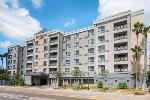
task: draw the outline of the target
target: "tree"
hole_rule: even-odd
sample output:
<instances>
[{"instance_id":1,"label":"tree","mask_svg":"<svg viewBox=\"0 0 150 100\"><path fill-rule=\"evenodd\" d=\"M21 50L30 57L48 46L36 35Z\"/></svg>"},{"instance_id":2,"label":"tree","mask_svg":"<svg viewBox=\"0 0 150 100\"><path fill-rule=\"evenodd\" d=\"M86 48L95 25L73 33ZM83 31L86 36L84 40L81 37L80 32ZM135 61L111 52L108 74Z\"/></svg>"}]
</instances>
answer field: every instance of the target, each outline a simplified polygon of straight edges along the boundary
<instances>
[{"instance_id":1,"label":"tree","mask_svg":"<svg viewBox=\"0 0 150 100\"><path fill-rule=\"evenodd\" d=\"M75 75L76 81L77 82L78 82L78 78L79 76L83 76L84 74L81 70L77 69L74 70L73 69L71 73L74 77Z\"/></svg>"},{"instance_id":2,"label":"tree","mask_svg":"<svg viewBox=\"0 0 150 100\"><path fill-rule=\"evenodd\" d=\"M58 81L58 86L60 86L61 85L60 80L61 76L62 76L66 73L64 73L59 70L60 71L57 71L53 73L52 73L56 79L57 80L56 84Z\"/></svg>"},{"instance_id":3,"label":"tree","mask_svg":"<svg viewBox=\"0 0 150 100\"><path fill-rule=\"evenodd\" d=\"M108 73L109 75L109 70L102 70L99 74L101 77L103 81L106 76L107 78Z\"/></svg>"},{"instance_id":4,"label":"tree","mask_svg":"<svg viewBox=\"0 0 150 100\"><path fill-rule=\"evenodd\" d=\"M136 42L137 42L134 48L131 48L131 50L135 55L135 66L134 79L135 77L134 85L135 83L134 87L136 88L137 78L137 69L139 65L140 67L139 60L140 56L138 55L141 53L142 49L139 45L139 43L138 42L140 41L138 41L140 33L141 34L142 34L145 26L143 23L138 22L134 24L134 29L133 27L132 31L135 32L137 40Z\"/></svg>"},{"instance_id":5,"label":"tree","mask_svg":"<svg viewBox=\"0 0 150 100\"><path fill-rule=\"evenodd\" d=\"M150 27L146 27L145 24L142 32L142 35L144 35L144 41L145 39L144 46L144 53L145 51L144 59L145 63L144 61L144 67L147 67L147 39L148 33L150 29Z\"/></svg>"}]
</instances>

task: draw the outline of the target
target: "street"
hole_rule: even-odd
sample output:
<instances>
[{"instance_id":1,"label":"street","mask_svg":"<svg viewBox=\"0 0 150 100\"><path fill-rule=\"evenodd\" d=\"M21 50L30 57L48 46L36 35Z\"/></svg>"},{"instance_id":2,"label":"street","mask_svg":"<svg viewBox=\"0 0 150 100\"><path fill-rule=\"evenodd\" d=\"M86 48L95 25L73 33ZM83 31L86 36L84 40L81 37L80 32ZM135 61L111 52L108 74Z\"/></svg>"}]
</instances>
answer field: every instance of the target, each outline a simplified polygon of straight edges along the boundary
<instances>
[{"instance_id":1,"label":"street","mask_svg":"<svg viewBox=\"0 0 150 100\"><path fill-rule=\"evenodd\" d=\"M70 97L61 96L47 95L41 94L29 93L25 93L18 91L13 91L15 92L12 91L0 90L0 100L87 100L85 99L76 98Z\"/></svg>"},{"instance_id":2,"label":"street","mask_svg":"<svg viewBox=\"0 0 150 100\"><path fill-rule=\"evenodd\" d=\"M0 89L0 100L150 100L150 94L146 95L139 95L127 94L116 92L100 92L84 90L85 91L79 90L71 90L63 89L65 90L60 89L44 88L30 87L17 87L1 86Z\"/></svg>"}]
</instances>

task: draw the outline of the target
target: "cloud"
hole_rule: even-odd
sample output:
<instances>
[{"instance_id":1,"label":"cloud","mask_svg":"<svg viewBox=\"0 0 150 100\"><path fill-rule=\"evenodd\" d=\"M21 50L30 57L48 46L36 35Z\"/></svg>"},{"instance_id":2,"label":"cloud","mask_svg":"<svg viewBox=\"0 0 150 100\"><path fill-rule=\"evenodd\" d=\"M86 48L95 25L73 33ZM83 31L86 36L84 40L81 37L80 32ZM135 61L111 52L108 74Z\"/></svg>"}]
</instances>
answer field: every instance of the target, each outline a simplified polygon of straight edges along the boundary
<instances>
[{"instance_id":1,"label":"cloud","mask_svg":"<svg viewBox=\"0 0 150 100\"><path fill-rule=\"evenodd\" d=\"M99 8L98 10L100 14L100 17L104 17L115 13L121 12L127 10L135 10L144 9L145 13L144 15L145 23L146 25L150 25L150 19L149 21L150 15L150 10L149 8L150 0L99 0Z\"/></svg>"},{"instance_id":2,"label":"cloud","mask_svg":"<svg viewBox=\"0 0 150 100\"><path fill-rule=\"evenodd\" d=\"M73 20L68 21L63 25L66 27L68 27L72 25L75 25L76 21L76 19L71 19Z\"/></svg>"},{"instance_id":3,"label":"cloud","mask_svg":"<svg viewBox=\"0 0 150 100\"><path fill-rule=\"evenodd\" d=\"M13 45L10 41L0 41L0 47L3 48L8 48L8 46Z\"/></svg>"},{"instance_id":4,"label":"cloud","mask_svg":"<svg viewBox=\"0 0 150 100\"><path fill-rule=\"evenodd\" d=\"M43 5L43 0L31 0L32 4L35 9L38 9L42 7Z\"/></svg>"},{"instance_id":5,"label":"cloud","mask_svg":"<svg viewBox=\"0 0 150 100\"><path fill-rule=\"evenodd\" d=\"M28 10L28 9L20 7L19 4L18 0L1 0L0 5L0 34L4 34L5 36L19 39L22 38L28 38L35 33L42 29L40 25L40 22L36 19L31 16Z\"/></svg>"}]
</instances>

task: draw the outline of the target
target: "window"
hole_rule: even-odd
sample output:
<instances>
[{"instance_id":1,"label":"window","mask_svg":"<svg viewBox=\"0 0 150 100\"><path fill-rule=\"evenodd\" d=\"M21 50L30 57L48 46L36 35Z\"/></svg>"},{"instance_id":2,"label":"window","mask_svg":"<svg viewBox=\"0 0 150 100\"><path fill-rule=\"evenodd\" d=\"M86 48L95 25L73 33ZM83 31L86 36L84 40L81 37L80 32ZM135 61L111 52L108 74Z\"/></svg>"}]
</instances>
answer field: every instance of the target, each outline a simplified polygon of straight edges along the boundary
<instances>
[{"instance_id":1,"label":"window","mask_svg":"<svg viewBox=\"0 0 150 100\"><path fill-rule=\"evenodd\" d=\"M99 36L98 39L100 43L106 42L105 41L105 36Z\"/></svg>"},{"instance_id":2,"label":"window","mask_svg":"<svg viewBox=\"0 0 150 100\"><path fill-rule=\"evenodd\" d=\"M105 71L105 65L98 65L98 71L100 72Z\"/></svg>"},{"instance_id":3,"label":"window","mask_svg":"<svg viewBox=\"0 0 150 100\"><path fill-rule=\"evenodd\" d=\"M43 70L44 74L47 70L47 68L44 68Z\"/></svg>"},{"instance_id":4,"label":"window","mask_svg":"<svg viewBox=\"0 0 150 100\"><path fill-rule=\"evenodd\" d=\"M94 53L94 48L90 48L89 50L88 48L88 53Z\"/></svg>"},{"instance_id":5,"label":"window","mask_svg":"<svg viewBox=\"0 0 150 100\"><path fill-rule=\"evenodd\" d=\"M66 64L70 64L70 60L66 60Z\"/></svg>"},{"instance_id":6,"label":"window","mask_svg":"<svg viewBox=\"0 0 150 100\"><path fill-rule=\"evenodd\" d=\"M74 40L75 39L79 38L79 34L77 32L74 36Z\"/></svg>"},{"instance_id":7,"label":"window","mask_svg":"<svg viewBox=\"0 0 150 100\"><path fill-rule=\"evenodd\" d=\"M75 47L79 47L79 42L75 42Z\"/></svg>"},{"instance_id":8,"label":"window","mask_svg":"<svg viewBox=\"0 0 150 100\"><path fill-rule=\"evenodd\" d=\"M99 61L98 62L100 63L105 62L105 55L100 55L99 57Z\"/></svg>"},{"instance_id":9,"label":"window","mask_svg":"<svg viewBox=\"0 0 150 100\"><path fill-rule=\"evenodd\" d=\"M35 59L38 59L38 55L35 55Z\"/></svg>"},{"instance_id":10,"label":"window","mask_svg":"<svg viewBox=\"0 0 150 100\"><path fill-rule=\"evenodd\" d=\"M65 72L70 72L70 68L65 68Z\"/></svg>"},{"instance_id":11,"label":"window","mask_svg":"<svg viewBox=\"0 0 150 100\"><path fill-rule=\"evenodd\" d=\"M44 46L44 51L47 51L48 50L48 46Z\"/></svg>"},{"instance_id":12,"label":"window","mask_svg":"<svg viewBox=\"0 0 150 100\"><path fill-rule=\"evenodd\" d=\"M38 52L38 48L35 48L35 52L37 53Z\"/></svg>"},{"instance_id":13,"label":"window","mask_svg":"<svg viewBox=\"0 0 150 100\"><path fill-rule=\"evenodd\" d=\"M80 64L79 63L79 59L74 59L76 65Z\"/></svg>"},{"instance_id":14,"label":"window","mask_svg":"<svg viewBox=\"0 0 150 100\"><path fill-rule=\"evenodd\" d=\"M88 60L88 62L93 63L94 61L94 57L89 57Z\"/></svg>"},{"instance_id":15,"label":"window","mask_svg":"<svg viewBox=\"0 0 150 100\"><path fill-rule=\"evenodd\" d=\"M14 54L14 57L16 57L16 54Z\"/></svg>"},{"instance_id":16,"label":"window","mask_svg":"<svg viewBox=\"0 0 150 100\"><path fill-rule=\"evenodd\" d=\"M70 52L66 52L66 56L69 57L70 57Z\"/></svg>"},{"instance_id":17,"label":"window","mask_svg":"<svg viewBox=\"0 0 150 100\"><path fill-rule=\"evenodd\" d=\"M38 64L38 62L35 62L34 65L37 66Z\"/></svg>"},{"instance_id":18,"label":"window","mask_svg":"<svg viewBox=\"0 0 150 100\"><path fill-rule=\"evenodd\" d=\"M48 53L45 53L44 56L45 59L48 58Z\"/></svg>"},{"instance_id":19,"label":"window","mask_svg":"<svg viewBox=\"0 0 150 100\"><path fill-rule=\"evenodd\" d=\"M89 30L88 32L88 36L90 36L94 35L94 30Z\"/></svg>"},{"instance_id":20,"label":"window","mask_svg":"<svg viewBox=\"0 0 150 100\"><path fill-rule=\"evenodd\" d=\"M76 50L75 52L75 56L79 56L79 50Z\"/></svg>"},{"instance_id":21,"label":"window","mask_svg":"<svg viewBox=\"0 0 150 100\"><path fill-rule=\"evenodd\" d=\"M72 45L68 44L66 45L66 49L68 49L72 47L70 46Z\"/></svg>"},{"instance_id":22,"label":"window","mask_svg":"<svg viewBox=\"0 0 150 100\"><path fill-rule=\"evenodd\" d=\"M13 69L17 68L15 67L17 66L13 65Z\"/></svg>"},{"instance_id":23,"label":"window","mask_svg":"<svg viewBox=\"0 0 150 100\"><path fill-rule=\"evenodd\" d=\"M47 39L44 39L44 44L48 43L47 42Z\"/></svg>"},{"instance_id":24,"label":"window","mask_svg":"<svg viewBox=\"0 0 150 100\"><path fill-rule=\"evenodd\" d=\"M98 47L98 51L100 52L104 52L105 50L105 45L102 45Z\"/></svg>"},{"instance_id":25,"label":"window","mask_svg":"<svg viewBox=\"0 0 150 100\"><path fill-rule=\"evenodd\" d=\"M67 36L66 37L66 41L69 41L71 38L71 36L69 35Z\"/></svg>"},{"instance_id":26,"label":"window","mask_svg":"<svg viewBox=\"0 0 150 100\"><path fill-rule=\"evenodd\" d=\"M88 71L94 71L94 66L88 66Z\"/></svg>"},{"instance_id":27,"label":"window","mask_svg":"<svg viewBox=\"0 0 150 100\"><path fill-rule=\"evenodd\" d=\"M44 61L44 66L47 66L47 61Z\"/></svg>"},{"instance_id":28,"label":"window","mask_svg":"<svg viewBox=\"0 0 150 100\"><path fill-rule=\"evenodd\" d=\"M114 81L117 82L117 80Z\"/></svg>"},{"instance_id":29,"label":"window","mask_svg":"<svg viewBox=\"0 0 150 100\"><path fill-rule=\"evenodd\" d=\"M94 39L90 39L89 41L88 39L88 43L89 45L94 44Z\"/></svg>"},{"instance_id":30,"label":"window","mask_svg":"<svg viewBox=\"0 0 150 100\"><path fill-rule=\"evenodd\" d=\"M98 32L100 33L104 33L105 31L105 26L101 26L99 27L98 28Z\"/></svg>"},{"instance_id":31,"label":"window","mask_svg":"<svg viewBox=\"0 0 150 100\"><path fill-rule=\"evenodd\" d=\"M16 64L16 60L13 60L13 64Z\"/></svg>"},{"instance_id":32,"label":"window","mask_svg":"<svg viewBox=\"0 0 150 100\"><path fill-rule=\"evenodd\" d=\"M38 41L35 41L35 46L39 45L38 44Z\"/></svg>"},{"instance_id":33,"label":"window","mask_svg":"<svg viewBox=\"0 0 150 100\"><path fill-rule=\"evenodd\" d=\"M79 70L79 67L74 67L74 70Z\"/></svg>"}]
</instances>

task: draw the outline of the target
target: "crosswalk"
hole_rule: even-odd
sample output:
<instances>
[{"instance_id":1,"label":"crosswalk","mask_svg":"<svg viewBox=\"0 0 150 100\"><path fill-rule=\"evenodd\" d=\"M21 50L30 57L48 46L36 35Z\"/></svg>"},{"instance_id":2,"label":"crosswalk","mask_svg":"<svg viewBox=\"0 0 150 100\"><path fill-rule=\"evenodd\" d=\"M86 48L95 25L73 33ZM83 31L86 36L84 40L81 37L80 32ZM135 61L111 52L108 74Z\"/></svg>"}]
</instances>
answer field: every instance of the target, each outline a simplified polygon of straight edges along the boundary
<instances>
[{"instance_id":1,"label":"crosswalk","mask_svg":"<svg viewBox=\"0 0 150 100\"><path fill-rule=\"evenodd\" d=\"M56 99L51 99L38 97L30 97L26 95L20 95L7 93L0 93L0 100L5 100L6 97L6 100L54 100Z\"/></svg>"}]
</instances>

